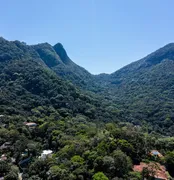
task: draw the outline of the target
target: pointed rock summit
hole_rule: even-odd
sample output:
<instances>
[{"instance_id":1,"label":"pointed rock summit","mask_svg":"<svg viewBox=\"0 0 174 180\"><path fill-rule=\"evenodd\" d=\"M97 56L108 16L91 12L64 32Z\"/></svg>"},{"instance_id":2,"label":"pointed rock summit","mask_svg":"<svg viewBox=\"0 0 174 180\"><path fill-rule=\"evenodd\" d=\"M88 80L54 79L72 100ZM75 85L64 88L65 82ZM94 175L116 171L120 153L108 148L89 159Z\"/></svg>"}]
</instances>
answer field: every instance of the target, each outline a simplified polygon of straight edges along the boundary
<instances>
[{"instance_id":1,"label":"pointed rock summit","mask_svg":"<svg viewBox=\"0 0 174 180\"><path fill-rule=\"evenodd\" d=\"M68 64L72 62L71 61L66 52L62 44L61 43L57 43L57 44L53 46L54 49L59 56L61 60L62 60L64 64Z\"/></svg>"}]
</instances>

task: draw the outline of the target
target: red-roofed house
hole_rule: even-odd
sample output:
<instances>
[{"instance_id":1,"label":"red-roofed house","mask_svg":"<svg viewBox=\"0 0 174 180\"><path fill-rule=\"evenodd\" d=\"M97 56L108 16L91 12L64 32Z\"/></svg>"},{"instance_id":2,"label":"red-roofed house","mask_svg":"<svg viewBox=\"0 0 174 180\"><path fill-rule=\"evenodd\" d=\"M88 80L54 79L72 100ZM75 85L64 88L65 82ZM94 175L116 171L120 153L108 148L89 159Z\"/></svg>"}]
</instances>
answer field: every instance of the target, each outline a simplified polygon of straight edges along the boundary
<instances>
[{"instance_id":1,"label":"red-roofed house","mask_svg":"<svg viewBox=\"0 0 174 180\"><path fill-rule=\"evenodd\" d=\"M163 166L158 163L152 163L152 162L148 164L141 162L140 165L134 165L133 170L137 172L142 172L144 168L146 168L150 171L148 172L152 172L153 170L153 174L149 174L150 176L155 178L155 180L168 180L169 178L168 179L168 174L166 170L165 166Z\"/></svg>"}]
</instances>

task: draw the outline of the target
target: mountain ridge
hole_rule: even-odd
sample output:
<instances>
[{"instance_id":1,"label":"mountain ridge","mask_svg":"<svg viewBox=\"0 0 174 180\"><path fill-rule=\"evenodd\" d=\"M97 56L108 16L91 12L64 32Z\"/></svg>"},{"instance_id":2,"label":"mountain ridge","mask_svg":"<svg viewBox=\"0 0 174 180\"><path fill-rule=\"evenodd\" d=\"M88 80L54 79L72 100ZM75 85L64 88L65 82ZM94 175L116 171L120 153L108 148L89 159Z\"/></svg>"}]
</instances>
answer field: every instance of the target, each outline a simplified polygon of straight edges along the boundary
<instances>
[{"instance_id":1,"label":"mountain ridge","mask_svg":"<svg viewBox=\"0 0 174 180\"><path fill-rule=\"evenodd\" d=\"M21 42L17 40L11 41L4 39L6 38L0 37L1 41L3 39L5 41L12 42L16 43L14 42L22 43L28 46L29 47L35 47L40 46L44 45L42 46L47 46L49 50L50 46L51 47L53 48L59 57L65 64L70 63L70 62L75 64L80 67L82 67L78 65L71 60L68 55L63 45L59 42L54 45L49 44L48 42L35 44L36 45L27 45L25 42ZM160 52L165 49L164 54L165 57L165 52L169 50L171 51L169 52L174 51L174 43L172 42L171 42L165 45L153 52L145 56L145 57L138 60L132 62L111 73L100 73L95 75L91 73L87 70L84 68L82 69L84 69L89 73L94 76L103 75L111 75L124 68L126 68L126 67L131 65L131 66L135 63L143 60L146 61L150 58L150 60L152 55L157 56L158 54L158 52ZM172 54L172 58L173 60L174 56L172 53L171 56ZM57 48L57 53L56 51Z\"/></svg>"},{"instance_id":2,"label":"mountain ridge","mask_svg":"<svg viewBox=\"0 0 174 180\"><path fill-rule=\"evenodd\" d=\"M5 64L16 63L20 65L21 63L31 67L32 61L38 63L41 69L44 68L49 69L50 72L54 73L62 80L70 83L77 88L81 89L82 92L89 92L101 98L104 103L107 102L112 107L108 108L114 111L112 112L117 112L116 118L138 125L146 124L150 127L155 128L157 132L169 134L173 134L174 124L173 112L172 112L174 101L173 91L174 75L174 44L171 43L163 47L143 58L130 64L111 74L107 74L93 75L83 68L74 63L68 56L63 46L59 43L53 46L47 43L43 43L35 45L29 46L18 41L8 41L4 39L0 39L0 67L5 68ZM11 72L9 71L3 71L3 74L7 75ZM47 83L39 77L41 82ZM167 124L167 119L170 119L170 123ZM27 69L28 73L29 69Z\"/></svg>"},{"instance_id":3,"label":"mountain ridge","mask_svg":"<svg viewBox=\"0 0 174 180\"><path fill-rule=\"evenodd\" d=\"M0 38L0 151L2 155L0 159L0 177L9 180L13 179L18 180L20 174L23 180L53 180L57 179L66 180L79 180L104 179L109 180L120 179L143 179L151 175L151 172L134 172L134 167L144 162L155 172L157 166L165 165L165 177L174 176L173 170L174 146L174 72L173 45L167 46L146 57L141 60L121 69L110 75L104 74L96 76L91 74L83 68L74 63L68 56L65 50L61 44L57 44L56 48L47 43L29 46L22 42L18 41L8 41ZM159 153L159 157L151 153L155 151ZM45 151L49 150L50 154L47 157Z\"/></svg>"}]
</instances>

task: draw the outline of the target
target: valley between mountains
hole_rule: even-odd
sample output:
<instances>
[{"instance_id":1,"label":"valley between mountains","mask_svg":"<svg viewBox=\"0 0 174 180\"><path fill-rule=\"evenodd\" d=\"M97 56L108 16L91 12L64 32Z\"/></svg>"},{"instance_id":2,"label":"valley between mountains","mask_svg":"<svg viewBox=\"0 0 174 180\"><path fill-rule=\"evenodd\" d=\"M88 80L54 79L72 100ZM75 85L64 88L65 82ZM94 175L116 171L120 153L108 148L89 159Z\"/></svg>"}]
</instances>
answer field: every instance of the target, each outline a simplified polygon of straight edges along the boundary
<instances>
[{"instance_id":1,"label":"valley between mountains","mask_svg":"<svg viewBox=\"0 0 174 180\"><path fill-rule=\"evenodd\" d=\"M104 74L94 75L89 72L72 61L61 43L58 43L53 46L47 43L31 45L18 41L9 41L1 37L0 40L0 156L0 178L7 180L17 180L19 175L25 180L90 180L94 180L149 179L156 178L171 179L174 174L174 76L174 42L163 47L141 59L130 64L111 74ZM50 154L43 154L50 151Z\"/></svg>"}]
</instances>

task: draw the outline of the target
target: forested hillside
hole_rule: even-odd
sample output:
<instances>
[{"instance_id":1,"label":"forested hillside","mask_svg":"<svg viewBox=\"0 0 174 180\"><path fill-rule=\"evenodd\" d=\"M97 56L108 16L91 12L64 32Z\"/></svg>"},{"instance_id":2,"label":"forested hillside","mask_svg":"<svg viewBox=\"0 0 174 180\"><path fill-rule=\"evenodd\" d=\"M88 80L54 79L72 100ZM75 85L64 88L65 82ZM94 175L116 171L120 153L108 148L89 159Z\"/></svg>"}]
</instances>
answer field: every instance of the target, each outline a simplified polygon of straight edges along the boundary
<instances>
[{"instance_id":1,"label":"forested hillside","mask_svg":"<svg viewBox=\"0 0 174 180\"><path fill-rule=\"evenodd\" d=\"M40 57L45 63L48 67L52 69L57 75L62 77L63 79L71 81L71 82L79 87L87 90L91 90L95 91L97 89L93 87L93 86L97 87L95 82L94 81L94 76L89 73L88 71L74 63L68 56L65 50L62 45L63 44L57 43L56 45L52 46L51 45L47 43L42 43L44 44L39 44L32 47L38 52L38 53Z\"/></svg>"},{"instance_id":2,"label":"forested hillside","mask_svg":"<svg viewBox=\"0 0 174 180\"><path fill-rule=\"evenodd\" d=\"M52 47L52 46L46 43L47 44L40 44L33 47L38 53L40 57L46 64L50 68L59 76L71 82L83 90L91 91L103 98L108 100L122 112L122 120L138 125L144 125L148 127L149 131L155 130L157 132L167 135L173 135L174 121L173 108L173 86L174 76L173 72L174 64L174 44L169 44L144 58L129 65L109 75L107 74L103 74L95 76L91 74L84 69L75 64L68 56L63 46L59 43Z\"/></svg>"},{"instance_id":3,"label":"forested hillside","mask_svg":"<svg viewBox=\"0 0 174 180\"><path fill-rule=\"evenodd\" d=\"M103 93L105 95L107 94L114 103L119 104L121 108L125 109L125 118L127 121L135 123L141 125L144 123L148 123L148 127L152 125L155 131L169 135L173 135L174 125L174 116L173 112L174 106L174 69L174 44L169 44L164 47L151 54L144 58L129 65L128 65L121 69L110 75L100 75L96 77L101 86L104 86L105 90Z\"/></svg>"},{"instance_id":4,"label":"forested hillside","mask_svg":"<svg viewBox=\"0 0 174 180\"><path fill-rule=\"evenodd\" d=\"M65 116L68 114L74 116L80 113L89 117L96 120L108 121L112 120L113 116L111 111L106 110L106 106L110 103L104 102L100 103L98 97L76 88L73 84L58 77L42 60L32 47L23 44L19 42L9 42L2 39L0 48L3 52L1 56L0 71L0 85L1 89L0 100L1 101L0 110L1 113L18 115L20 114L26 116L33 115L33 109L37 110L37 107L43 108L41 115L43 117L49 108L54 112L55 111ZM101 117L101 114L105 114L105 118Z\"/></svg>"},{"instance_id":5,"label":"forested hillside","mask_svg":"<svg viewBox=\"0 0 174 180\"><path fill-rule=\"evenodd\" d=\"M6 180L17 180L19 176L26 180L115 180L128 179L140 180L143 178L149 178L153 174L155 175L158 168L162 165L166 167L165 175L169 178L173 176L174 160L173 117L173 71L174 66L173 59L173 43L147 57L124 68L110 75L105 74L97 76L92 75L87 71L74 63L68 56L62 45L59 43L53 46L46 43L30 46L18 41L10 41L0 38L0 178L2 177ZM139 165L142 161L152 168L146 168L141 172L135 172L134 165ZM162 155L158 156L151 154L151 150L159 151ZM49 150L50 156L42 156L44 150Z\"/></svg>"}]
</instances>

